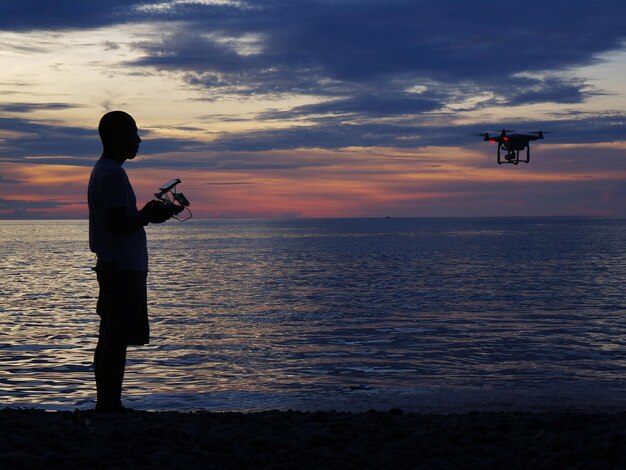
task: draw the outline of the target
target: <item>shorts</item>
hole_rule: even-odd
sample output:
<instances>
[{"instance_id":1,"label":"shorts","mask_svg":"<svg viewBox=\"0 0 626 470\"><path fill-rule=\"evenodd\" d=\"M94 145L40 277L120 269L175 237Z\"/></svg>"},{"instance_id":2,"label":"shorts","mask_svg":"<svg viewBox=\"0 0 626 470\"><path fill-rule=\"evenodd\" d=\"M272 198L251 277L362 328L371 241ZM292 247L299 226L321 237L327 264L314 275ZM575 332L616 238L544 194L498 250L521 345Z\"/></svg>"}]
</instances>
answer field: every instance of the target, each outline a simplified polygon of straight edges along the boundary
<instances>
[{"instance_id":1,"label":"shorts","mask_svg":"<svg viewBox=\"0 0 626 470\"><path fill-rule=\"evenodd\" d=\"M99 339L105 342L129 345L143 345L149 343L149 326L147 306L147 273L139 271L117 270L112 263L98 263L96 269L99 286L99 294L96 311L100 317Z\"/></svg>"}]
</instances>

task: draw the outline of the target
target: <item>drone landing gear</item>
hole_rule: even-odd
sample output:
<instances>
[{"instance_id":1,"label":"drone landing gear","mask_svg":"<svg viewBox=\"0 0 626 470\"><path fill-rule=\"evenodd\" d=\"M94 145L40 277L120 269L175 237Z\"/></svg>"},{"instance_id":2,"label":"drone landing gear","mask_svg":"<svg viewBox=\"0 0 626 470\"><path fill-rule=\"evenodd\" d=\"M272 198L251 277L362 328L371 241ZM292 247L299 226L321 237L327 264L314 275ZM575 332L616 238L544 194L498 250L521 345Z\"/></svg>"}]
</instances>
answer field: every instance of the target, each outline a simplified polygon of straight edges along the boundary
<instances>
[{"instance_id":1,"label":"drone landing gear","mask_svg":"<svg viewBox=\"0 0 626 470\"><path fill-rule=\"evenodd\" d=\"M509 151L505 157L506 162L509 163L516 165L519 163L519 151L517 151L511 150L513 151Z\"/></svg>"},{"instance_id":2,"label":"drone landing gear","mask_svg":"<svg viewBox=\"0 0 626 470\"><path fill-rule=\"evenodd\" d=\"M530 147L529 144L526 148L526 159L520 159L520 150L506 149L506 147L502 146L498 148L498 164L508 163L516 165L520 163L520 162L529 163L530 151ZM501 150L507 150L507 152L503 159L501 156Z\"/></svg>"}]
</instances>

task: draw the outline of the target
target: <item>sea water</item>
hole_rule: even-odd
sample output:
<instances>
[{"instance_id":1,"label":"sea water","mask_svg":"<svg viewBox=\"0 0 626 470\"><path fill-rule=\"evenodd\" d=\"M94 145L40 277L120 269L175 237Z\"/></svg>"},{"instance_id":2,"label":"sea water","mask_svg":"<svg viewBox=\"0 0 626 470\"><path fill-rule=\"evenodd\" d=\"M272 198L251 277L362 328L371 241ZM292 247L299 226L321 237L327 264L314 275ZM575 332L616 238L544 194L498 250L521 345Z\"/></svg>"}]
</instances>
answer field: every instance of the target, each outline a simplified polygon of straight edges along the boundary
<instances>
[{"instance_id":1,"label":"sea water","mask_svg":"<svg viewBox=\"0 0 626 470\"><path fill-rule=\"evenodd\" d=\"M192 220L147 227L150 258L149 289L151 344L129 349L124 392L126 405L139 409L176 410L340 409L353 411L399 407L407 410L444 412L477 409L626 409L626 254L626 219L557 218L417 219L238 220ZM95 260L89 250L87 221L1 221L0 226L0 406L32 406L49 409L91 408L95 398L91 361L97 337Z\"/></svg>"}]
</instances>

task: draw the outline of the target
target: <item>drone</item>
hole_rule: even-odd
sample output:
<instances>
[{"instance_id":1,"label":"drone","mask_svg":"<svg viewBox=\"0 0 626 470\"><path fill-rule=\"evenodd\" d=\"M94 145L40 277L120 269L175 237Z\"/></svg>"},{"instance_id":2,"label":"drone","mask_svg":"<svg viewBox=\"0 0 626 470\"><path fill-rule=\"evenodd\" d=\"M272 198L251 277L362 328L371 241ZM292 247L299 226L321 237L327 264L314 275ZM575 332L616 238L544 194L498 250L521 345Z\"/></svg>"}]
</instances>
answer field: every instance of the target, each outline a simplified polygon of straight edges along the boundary
<instances>
[{"instance_id":1,"label":"drone","mask_svg":"<svg viewBox=\"0 0 626 470\"><path fill-rule=\"evenodd\" d=\"M491 136L488 132L479 135L483 136L485 141L494 142L498 142L497 155L497 160L498 164L508 163L516 165L521 162L529 163L530 159L530 146L529 142L544 138L544 133L540 131L527 132L517 133L511 130L502 129L499 135ZM520 159L520 151L526 149L526 159ZM502 157L501 152L506 150L506 154Z\"/></svg>"}]
</instances>

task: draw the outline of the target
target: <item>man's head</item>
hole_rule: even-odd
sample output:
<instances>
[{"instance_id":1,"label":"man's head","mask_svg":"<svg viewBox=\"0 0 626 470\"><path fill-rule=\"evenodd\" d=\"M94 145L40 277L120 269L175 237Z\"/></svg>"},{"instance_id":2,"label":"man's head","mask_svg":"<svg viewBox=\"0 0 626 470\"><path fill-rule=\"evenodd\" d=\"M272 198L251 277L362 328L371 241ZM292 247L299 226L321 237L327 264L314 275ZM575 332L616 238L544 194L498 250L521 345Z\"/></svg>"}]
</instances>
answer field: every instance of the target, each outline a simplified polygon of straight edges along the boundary
<instances>
[{"instance_id":1,"label":"man's head","mask_svg":"<svg viewBox=\"0 0 626 470\"><path fill-rule=\"evenodd\" d=\"M122 111L112 111L107 113L101 118L98 129L103 146L105 155L121 162L127 159L132 159L136 156L141 140L138 135L138 130L134 119L128 114Z\"/></svg>"}]
</instances>

